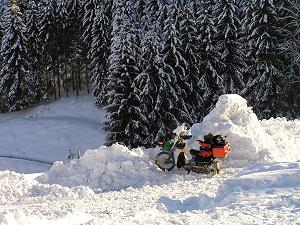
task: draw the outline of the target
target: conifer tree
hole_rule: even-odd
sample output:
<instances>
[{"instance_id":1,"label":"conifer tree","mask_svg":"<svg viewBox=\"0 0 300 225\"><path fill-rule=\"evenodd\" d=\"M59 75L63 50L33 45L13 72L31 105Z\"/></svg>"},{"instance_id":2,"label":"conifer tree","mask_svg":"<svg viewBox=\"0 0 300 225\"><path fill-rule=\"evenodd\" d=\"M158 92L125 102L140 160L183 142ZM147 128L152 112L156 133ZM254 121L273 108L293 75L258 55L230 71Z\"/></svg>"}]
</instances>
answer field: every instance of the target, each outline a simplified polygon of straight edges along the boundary
<instances>
[{"instance_id":1,"label":"conifer tree","mask_svg":"<svg viewBox=\"0 0 300 225\"><path fill-rule=\"evenodd\" d=\"M66 31L68 35L69 40L74 40L74 39L78 40L79 37L80 39L82 28L82 26L81 25L83 20L84 14L83 6L81 0L61 0L63 5L66 10L67 14L65 19L67 20L67 24Z\"/></svg>"},{"instance_id":2,"label":"conifer tree","mask_svg":"<svg viewBox=\"0 0 300 225\"><path fill-rule=\"evenodd\" d=\"M41 49L43 67L48 78L47 81L47 90L52 92L49 94L55 94L55 99L57 99L56 91L57 83L57 79L59 75L59 65L58 61L59 49L59 44L61 40L59 36L63 33L60 31L59 26L61 22L58 12L58 5L56 0L49 0L43 6L41 10L40 21L40 31L39 36L42 43L42 51ZM51 90L52 86L55 89Z\"/></svg>"},{"instance_id":3,"label":"conifer tree","mask_svg":"<svg viewBox=\"0 0 300 225\"><path fill-rule=\"evenodd\" d=\"M163 43L160 55L159 65L160 67L159 74L161 81L158 92L159 96L156 103L156 106L163 117L162 123L158 125L162 128L162 135L170 132L183 122L192 123L193 121L188 111L185 101L187 96L184 88L187 84L185 74L187 62L182 55L182 46L179 37L179 24L178 17L179 10L177 1L173 1L168 7L168 16L164 24L163 33Z\"/></svg>"},{"instance_id":4,"label":"conifer tree","mask_svg":"<svg viewBox=\"0 0 300 225\"><path fill-rule=\"evenodd\" d=\"M196 121L200 121L203 115L201 112L203 101L201 95L201 90L198 84L200 76L199 63L200 65L200 58L198 52L197 30L195 14L195 2L191 1L186 4L184 8L183 17L180 23L180 40L182 44L183 56L187 63L185 73L185 90L187 95L186 98L187 108L192 117Z\"/></svg>"},{"instance_id":5,"label":"conifer tree","mask_svg":"<svg viewBox=\"0 0 300 225\"><path fill-rule=\"evenodd\" d=\"M95 18L95 12L97 5L97 0L84 0L83 2L84 8L83 19L82 23L83 31L83 38L82 36L83 43L85 46L87 52L89 52L91 48L92 38L92 29ZM88 58L91 59L91 56L87 55Z\"/></svg>"},{"instance_id":6,"label":"conifer tree","mask_svg":"<svg viewBox=\"0 0 300 225\"><path fill-rule=\"evenodd\" d=\"M35 94L35 101L38 102L45 100L47 96L46 77L44 75L43 66L40 60L42 56L41 51L41 42L39 34L39 30L38 9L35 3L33 1L26 15L27 17L27 23L26 27L27 27L26 33L27 39L28 61L29 61L30 71L34 77L34 87L36 91Z\"/></svg>"},{"instance_id":7,"label":"conifer tree","mask_svg":"<svg viewBox=\"0 0 300 225\"><path fill-rule=\"evenodd\" d=\"M22 110L30 106L35 102L35 97L36 93L34 87L34 80L32 75L29 71L29 67L27 59L26 39L25 32L26 28L21 18L21 13L19 8L17 5L15 0L12 0L8 7L4 17L4 25L5 31L1 48L1 55L3 59L0 74L0 112L8 112Z\"/></svg>"},{"instance_id":8,"label":"conifer tree","mask_svg":"<svg viewBox=\"0 0 300 225\"><path fill-rule=\"evenodd\" d=\"M249 40L252 47L251 49L255 57L255 63L249 69L252 79L247 85L243 92L256 113L261 118L268 118L274 116L291 116L290 108L291 103L287 95L287 85L290 81L290 77L284 74L283 58L281 56L279 48L279 44L283 37L279 25L278 27L279 18L272 0L260 0L262 1L255 0L253 6L254 8L253 15L249 28L248 26L250 36Z\"/></svg>"},{"instance_id":9,"label":"conifer tree","mask_svg":"<svg viewBox=\"0 0 300 225\"><path fill-rule=\"evenodd\" d=\"M300 63L300 3L295 0L282 0L278 2L278 7L275 8L278 13L280 18L280 26L285 38L284 38L280 44L280 48L283 53L287 59L287 64L291 64L296 73L300 76L300 68L297 68Z\"/></svg>"},{"instance_id":10,"label":"conifer tree","mask_svg":"<svg viewBox=\"0 0 300 225\"><path fill-rule=\"evenodd\" d=\"M245 56L242 50L242 45L239 38L238 34L241 24L238 18L237 13L237 6L234 0L218 0L214 7L214 13L216 21L216 30L217 28L216 38L218 49L221 55L221 60L223 65L219 73L222 74L224 85L225 93L232 93L239 94L244 87L243 70L246 66L245 60Z\"/></svg>"},{"instance_id":11,"label":"conifer tree","mask_svg":"<svg viewBox=\"0 0 300 225\"><path fill-rule=\"evenodd\" d=\"M241 21L241 29L240 33L242 45L242 48L245 55L245 61L247 65L244 69L243 73L245 85L247 85L247 83L251 83L254 78L253 78L251 74L248 70L254 63L255 57L255 51L252 49L254 48L251 43L251 32L249 29L251 23L252 17L253 12L254 14L254 5L252 1L242 1L241 16L242 20Z\"/></svg>"},{"instance_id":12,"label":"conifer tree","mask_svg":"<svg viewBox=\"0 0 300 225\"><path fill-rule=\"evenodd\" d=\"M296 1L290 0L281 0L277 2L275 9L278 15L278 19L279 23L280 31L282 38L278 40L279 44L279 49L283 63L284 72L285 76L290 77L288 85L286 84L289 88L287 95L289 96L291 104L290 109L291 113L296 115L298 110L300 109L296 109L297 104L299 108L299 104L297 99L299 94L300 86L300 50L299 46L300 38L300 23L300 14L299 2L297 7Z\"/></svg>"},{"instance_id":13,"label":"conifer tree","mask_svg":"<svg viewBox=\"0 0 300 225\"><path fill-rule=\"evenodd\" d=\"M158 19L157 20L159 13L160 7L159 0L148 0L144 9L144 10L143 24L145 32L145 33L150 30L153 30L153 28L156 35L159 30L160 26Z\"/></svg>"},{"instance_id":14,"label":"conifer tree","mask_svg":"<svg viewBox=\"0 0 300 225\"><path fill-rule=\"evenodd\" d=\"M145 10L147 3L147 1L145 0L136 0L135 7L137 11L138 16L137 14L138 19L140 22L140 24L143 24L144 20L143 22L145 14Z\"/></svg>"},{"instance_id":15,"label":"conifer tree","mask_svg":"<svg viewBox=\"0 0 300 225\"><path fill-rule=\"evenodd\" d=\"M108 95L108 104L105 108L108 114L107 115L108 120L106 124L107 136L106 135L107 144L111 144L115 142L122 142L130 147L134 147L142 145L143 141L148 134L147 125L146 127L147 120L140 107L140 98L133 90L132 84L139 72L137 60L137 54L138 46L136 45L135 22L133 5L131 1L114 0L113 3L113 29L112 36L111 53L109 57Z\"/></svg>"},{"instance_id":16,"label":"conifer tree","mask_svg":"<svg viewBox=\"0 0 300 225\"><path fill-rule=\"evenodd\" d=\"M99 105L105 105L107 100L106 95L105 82L107 78L108 68L108 58L110 50L109 47L110 43L110 39L109 26L110 20L106 13L106 5L102 4L96 9L94 22L92 28L92 41L91 48L89 54L92 60L90 66L92 74L91 80L93 89L93 95L96 96L96 103Z\"/></svg>"},{"instance_id":17,"label":"conifer tree","mask_svg":"<svg viewBox=\"0 0 300 225\"><path fill-rule=\"evenodd\" d=\"M157 33L156 35L155 26L153 26L153 30L149 30L145 34L142 41L141 60L141 73L135 78L134 83L134 92L139 96L141 103L141 109L143 114L146 115L148 122L148 135L144 141L143 140L143 145L149 147L154 145L155 140L157 140L160 134L166 134L166 132L162 131L163 127L164 117L162 108L160 104L160 99L164 97L159 95L160 86L163 81L159 74L159 63L158 59L159 53L159 39Z\"/></svg>"},{"instance_id":18,"label":"conifer tree","mask_svg":"<svg viewBox=\"0 0 300 225\"><path fill-rule=\"evenodd\" d=\"M224 82L220 73L220 69L222 65L220 59L221 55L217 50L216 39L215 41L217 31L215 25L212 14L213 8L213 1L207 0L209 1L202 1L201 7L199 7L200 12L196 14L200 16L197 19L198 35L199 47L198 51L200 56L200 71L201 75L199 81L199 86L202 90L201 94L203 101L203 105L201 112L203 116L207 115L214 107L220 95L225 93Z\"/></svg>"},{"instance_id":19,"label":"conifer tree","mask_svg":"<svg viewBox=\"0 0 300 225\"><path fill-rule=\"evenodd\" d=\"M3 20L3 16L1 14L0 19L0 39L1 41L4 34Z\"/></svg>"}]
</instances>

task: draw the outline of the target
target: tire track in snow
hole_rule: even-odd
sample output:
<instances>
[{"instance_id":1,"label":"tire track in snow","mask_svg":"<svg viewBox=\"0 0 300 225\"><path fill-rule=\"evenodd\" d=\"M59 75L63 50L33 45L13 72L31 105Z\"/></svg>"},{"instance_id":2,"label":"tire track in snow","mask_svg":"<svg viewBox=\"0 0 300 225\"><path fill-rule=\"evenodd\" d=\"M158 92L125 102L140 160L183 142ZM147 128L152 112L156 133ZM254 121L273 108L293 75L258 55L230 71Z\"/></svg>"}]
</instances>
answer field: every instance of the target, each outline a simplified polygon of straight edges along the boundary
<instances>
[{"instance_id":1,"label":"tire track in snow","mask_svg":"<svg viewBox=\"0 0 300 225\"><path fill-rule=\"evenodd\" d=\"M28 161L40 163L44 164L53 165L53 162L46 161L42 160L35 159L24 157L15 156L11 155L0 155L0 158L4 158L15 159Z\"/></svg>"}]
</instances>

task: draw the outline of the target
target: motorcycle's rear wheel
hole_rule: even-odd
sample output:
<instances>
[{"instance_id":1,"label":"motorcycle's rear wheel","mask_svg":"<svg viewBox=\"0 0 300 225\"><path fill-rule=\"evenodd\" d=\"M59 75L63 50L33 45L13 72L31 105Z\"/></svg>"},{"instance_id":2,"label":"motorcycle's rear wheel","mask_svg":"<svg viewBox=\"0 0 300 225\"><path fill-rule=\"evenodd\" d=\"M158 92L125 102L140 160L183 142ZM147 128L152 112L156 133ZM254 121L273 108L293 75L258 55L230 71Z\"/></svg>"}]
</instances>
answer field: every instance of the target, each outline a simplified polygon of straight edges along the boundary
<instances>
[{"instance_id":1,"label":"motorcycle's rear wheel","mask_svg":"<svg viewBox=\"0 0 300 225\"><path fill-rule=\"evenodd\" d=\"M174 156L170 156L170 154L166 152L161 152L157 154L155 162L158 167L164 171L168 171L172 170L175 166L175 161Z\"/></svg>"}]
</instances>

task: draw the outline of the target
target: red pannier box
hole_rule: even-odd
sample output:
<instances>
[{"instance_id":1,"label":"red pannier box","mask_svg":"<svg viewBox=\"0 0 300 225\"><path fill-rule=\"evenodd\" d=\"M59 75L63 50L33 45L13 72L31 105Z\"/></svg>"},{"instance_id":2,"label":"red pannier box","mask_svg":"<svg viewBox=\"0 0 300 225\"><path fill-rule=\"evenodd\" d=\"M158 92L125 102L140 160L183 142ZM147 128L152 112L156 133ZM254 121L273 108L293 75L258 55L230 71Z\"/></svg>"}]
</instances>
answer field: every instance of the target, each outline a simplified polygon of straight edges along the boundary
<instances>
[{"instance_id":1,"label":"red pannier box","mask_svg":"<svg viewBox=\"0 0 300 225\"><path fill-rule=\"evenodd\" d=\"M213 153L213 157L220 158L226 158L229 153L231 150L230 144L227 141L225 145L226 146L213 146L212 149Z\"/></svg>"}]
</instances>

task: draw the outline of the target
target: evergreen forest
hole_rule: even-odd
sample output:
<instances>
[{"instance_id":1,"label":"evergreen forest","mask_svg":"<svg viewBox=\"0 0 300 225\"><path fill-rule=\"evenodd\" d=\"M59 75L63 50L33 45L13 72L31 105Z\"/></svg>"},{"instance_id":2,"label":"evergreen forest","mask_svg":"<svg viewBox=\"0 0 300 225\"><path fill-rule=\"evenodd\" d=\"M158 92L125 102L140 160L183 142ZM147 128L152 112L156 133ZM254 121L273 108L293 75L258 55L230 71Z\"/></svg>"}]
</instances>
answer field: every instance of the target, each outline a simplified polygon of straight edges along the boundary
<instances>
[{"instance_id":1,"label":"evergreen forest","mask_svg":"<svg viewBox=\"0 0 300 225\"><path fill-rule=\"evenodd\" d=\"M145 146L150 148L160 135L166 136L183 121L192 124L201 121L214 107L221 94L238 94L245 98L259 118L284 117L291 119L299 117L300 97L300 0L35 0L0 0L0 113L23 110L35 104L39 104L52 98L56 100L71 94L79 95L83 89L95 97L95 103L106 111L107 119L105 126L107 145L120 141L130 147Z\"/></svg>"}]
</instances>

